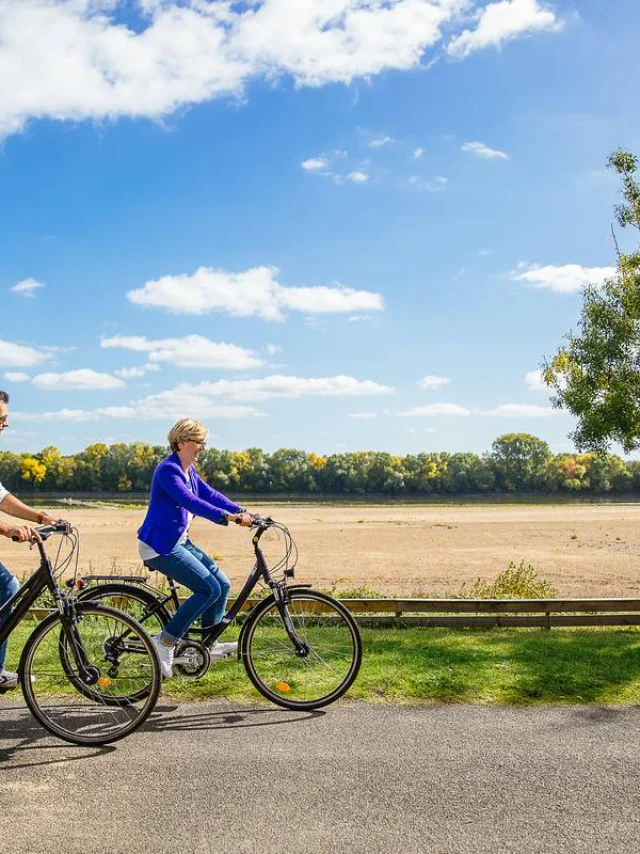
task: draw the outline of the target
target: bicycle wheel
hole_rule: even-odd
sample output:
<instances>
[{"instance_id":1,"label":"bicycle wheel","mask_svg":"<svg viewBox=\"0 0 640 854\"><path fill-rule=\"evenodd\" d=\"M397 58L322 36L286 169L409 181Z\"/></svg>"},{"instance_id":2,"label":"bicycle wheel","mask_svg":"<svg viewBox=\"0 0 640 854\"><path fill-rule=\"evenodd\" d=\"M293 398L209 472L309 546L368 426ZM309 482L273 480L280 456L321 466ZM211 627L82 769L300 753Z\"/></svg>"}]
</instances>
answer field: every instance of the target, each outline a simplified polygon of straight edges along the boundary
<instances>
[{"instance_id":1,"label":"bicycle wheel","mask_svg":"<svg viewBox=\"0 0 640 854\"><path fill-rule=\"evenodd\" d=\"M134 584L122 583L108 583L94 586L88 588L79 595L78 601L93 601L114 608L127 614L143 626L146 632L151 636L160 634L171 618L165 605L161 604L157 596L151 591Z\"/></svg>"},{"instance_id":2,"label":"bicycle wheel","mask_svg":"<svg viewBox=\"0 0 640 854\"><path fill-rule=\"evenodd\" d=\"M51 733L69 742L85 745L107 744L129 735L143 723L155 706L161 686L161 676L158 658L148 634L130 617L114 609L88 602L76 603L76 617L68 628L64 625L60 614L53 614L38 625L27 641L20 660L19 675L25 701L36 719ZM123 635L135 641L125 647L121 640ZM79 667L78 658L82 658L84 667Z\"/></svg>"},{"instance_id":3,"label":"bicycle wheel","mask_svg":"<svg viewBox=\"0 0 640 854\"><path fill-rule=\"evenodd\" d=\"M261 694L272 702L289 709L307 710L320 708L340 698L353 683L358 673L362 657L362 645L358 627L349 611L341 603L329 596L312 590L293 588L289 593L287 609L296 633L307 649L306 654L300 654L290 639L275 601L271 598L258 606L249 617L242 636L241 655L249 679Z\"/></svg>"}]
</instances>

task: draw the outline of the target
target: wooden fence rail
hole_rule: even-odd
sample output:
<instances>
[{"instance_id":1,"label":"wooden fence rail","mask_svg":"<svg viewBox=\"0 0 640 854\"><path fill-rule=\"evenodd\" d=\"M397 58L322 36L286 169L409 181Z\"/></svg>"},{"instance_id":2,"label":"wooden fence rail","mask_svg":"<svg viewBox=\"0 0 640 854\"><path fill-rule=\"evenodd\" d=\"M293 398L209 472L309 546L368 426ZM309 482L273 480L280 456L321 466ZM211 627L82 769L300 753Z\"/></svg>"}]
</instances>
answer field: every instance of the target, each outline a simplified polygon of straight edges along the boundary
<instances>
[{"instance_id":1,"label":"wooden fence rail","mask_svg":"<svg viewBox=\"0 0 640 854\"><path fill-rule=\"evenodd\" d=\"M640 625L640 599L626 598L589 599L483 599L347 598L341 600L349 609L361 625L390 626L406 625L430 627L537 627L549 629L554 626L625 626ZM48 613L50 609L32 609L33 616L40 619ZM242 610L252 607L259 600L248 600ZM309 610L313 612L314 606L309 602Z\"/></svg>"}]
</instances>

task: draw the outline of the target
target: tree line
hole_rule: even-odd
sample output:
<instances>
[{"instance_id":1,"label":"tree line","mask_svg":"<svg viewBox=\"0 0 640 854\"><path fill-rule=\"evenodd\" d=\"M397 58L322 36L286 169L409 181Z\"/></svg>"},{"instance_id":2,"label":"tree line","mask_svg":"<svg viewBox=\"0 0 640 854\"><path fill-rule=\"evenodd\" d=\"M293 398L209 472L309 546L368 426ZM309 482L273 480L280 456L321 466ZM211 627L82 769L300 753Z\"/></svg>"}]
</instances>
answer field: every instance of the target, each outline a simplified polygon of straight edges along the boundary
<instances>
[{"instance_id":1,"label":"tree line","mask_svg":"<svg viewBox=\"0 0 640 854\"><path fill-rule=\"evenodd\" d=\"M344 495L464 495L493 493L588 494L625 493L640 491L640 461L626 461L613 454L593 453L553 454L545 441L528 433L509 433L498 437L492 444L490 452L479 455L475 453L426 452L401 456L379 451L367 451L322 455L285 447L269 454L258 448L236 451L211 448L202 454L198 464L202 476L221 491L252 494ZM37 454L0 452L0 483L15 493L80 492L140 493L148 492L155 467L170 452L167 447L136 442L129 444L92 444L77 454L63 455L55 446L48 446Z\"/></svg>"}]
</instances>

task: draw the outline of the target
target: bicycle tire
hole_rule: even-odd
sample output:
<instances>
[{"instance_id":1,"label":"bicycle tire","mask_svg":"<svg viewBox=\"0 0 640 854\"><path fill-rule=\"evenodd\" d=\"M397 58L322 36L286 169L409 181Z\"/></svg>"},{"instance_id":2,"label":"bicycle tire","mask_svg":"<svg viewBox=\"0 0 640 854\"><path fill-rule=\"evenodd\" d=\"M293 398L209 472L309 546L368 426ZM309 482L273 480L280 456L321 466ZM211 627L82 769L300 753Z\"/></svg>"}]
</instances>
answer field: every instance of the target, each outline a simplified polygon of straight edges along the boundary
<instances>
[{"instance_id":1,"label":"bicycle tire","mask_svg":"<svg viewBox=\"0 0 640 854\"><path fill-rule=\"evenodd\" d=\"M293 588L288 591L287 609L299 638L309 646L309 655L299 656L289 638L273 596L257 605L249 616L242 635L240 654L247 674L254 687L266 698L277 705L289 709L309 710L321 708L342 697L349 689L357 677L362 662L362 643L358 627L352 615L342 603L330 596L307 588Z\"/></svg>"},{"instance_id":2,"label":"bicycle tire","mask_svg":"<svg viewBox=\"0 0 640 854\"><path fill-rule=\"evenodd\" d=\"M19 666L19 679L27 706L42 726L55 736L71 743L88 746L108 744L130 735L143 724L156 705L162 682L159 661L153 643L143 628L127 615L115 609L89 602L79 602L75 605L76 615L71 628L76 631L88 664L96 674L93 691L78 691L79 674L72 681L67 671L70 659L62 653L62 637L69 644L68 632L59 613L52 614L40 623L28 638L22 653ZM139 647L131 661L138 661L136 668L126 660L127 670L106 676L107 664L114 664L106 658L106 644L112 637L117 637L123 626L135 635ZM125 701L127 695L119 694L120 702L112 702L119 684L144 684L144 690L127 690L129 694L142 695L135 702ZM124 665L120 660L118 669Z\"/></svg>"}]
</instances>

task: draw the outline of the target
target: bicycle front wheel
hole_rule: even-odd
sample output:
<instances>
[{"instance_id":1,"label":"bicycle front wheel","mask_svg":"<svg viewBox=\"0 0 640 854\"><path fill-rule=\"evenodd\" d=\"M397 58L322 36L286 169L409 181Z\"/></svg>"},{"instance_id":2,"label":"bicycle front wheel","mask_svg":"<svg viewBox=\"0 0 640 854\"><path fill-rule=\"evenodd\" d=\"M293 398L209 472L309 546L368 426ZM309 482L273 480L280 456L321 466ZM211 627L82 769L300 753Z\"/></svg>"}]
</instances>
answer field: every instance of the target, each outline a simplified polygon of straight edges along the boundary
<instances>
[{"instance_id":1,"label":"bicycle front wheel","mask_svg":"<svg viewBox=\"0 0 640 854\"><path fill-rule=\"evenodd\" d=\"M332 597L310 589L294 588L288 592L289 601L286 606L295 633L306 649L301 653L290 638L276 602L270 599L258 606L250 616L243 634L241 649L242 660L250 680L261 694L274 703L289 709L307 710L320 708L343 696L355 680L361 664L362 644L357 624L346 607Z\"/></svg>"},{"instance_id":2,"label":"bicycle front wheel","mask_svg":"<svg viewBox=\"0 0 640 854\"><path fill-rule=\"evenodd\" d=\"M142 627L127 615L108 607L85 602L75 605L76 614L69 623L63 622L60 614L53 614L38 625L27 641L20 660L19 675L25 701L36 719L51 733L69 742L84 745L101 745L116 741L132 733L144 722L155 706L161 686L160 666L152 641ZM123 637L131 640L123 643Z\"/></svg>"}]
</instances>

